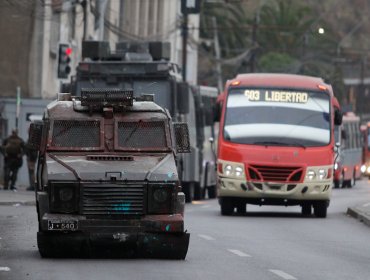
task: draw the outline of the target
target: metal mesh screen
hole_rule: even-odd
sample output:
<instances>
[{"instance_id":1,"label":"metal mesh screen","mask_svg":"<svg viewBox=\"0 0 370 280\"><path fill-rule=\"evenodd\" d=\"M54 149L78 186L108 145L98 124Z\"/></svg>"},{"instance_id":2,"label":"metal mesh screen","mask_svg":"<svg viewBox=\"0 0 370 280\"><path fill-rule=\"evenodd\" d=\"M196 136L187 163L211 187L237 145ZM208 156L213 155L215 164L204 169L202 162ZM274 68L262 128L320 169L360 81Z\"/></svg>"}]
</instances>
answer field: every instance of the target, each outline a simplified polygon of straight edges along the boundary
<instances>
[{"instance_id":1,"label":"metal mesh screen","mask_svg":"<svg viewBox=\"0 0 370 280\"><path fill-rule=\"evenodd\" d=\"M153 148L163 148L167 147L166 138L165 127L164 122L160 121L154 122L118 122L118 143L119 147L124 148L144 149Z\"/></svg>"},{"instance_id":2,"label":"metal mesh screen","mask_svg":"<svg viewBox=\"0 0 370 280\"><path fill-rule=\"evenodd\" d=\"M52 141L51 145L55 147L100 147L100 121L88 121L66 120L55 120L53 126Z\"/></svg>"}]
</instances>

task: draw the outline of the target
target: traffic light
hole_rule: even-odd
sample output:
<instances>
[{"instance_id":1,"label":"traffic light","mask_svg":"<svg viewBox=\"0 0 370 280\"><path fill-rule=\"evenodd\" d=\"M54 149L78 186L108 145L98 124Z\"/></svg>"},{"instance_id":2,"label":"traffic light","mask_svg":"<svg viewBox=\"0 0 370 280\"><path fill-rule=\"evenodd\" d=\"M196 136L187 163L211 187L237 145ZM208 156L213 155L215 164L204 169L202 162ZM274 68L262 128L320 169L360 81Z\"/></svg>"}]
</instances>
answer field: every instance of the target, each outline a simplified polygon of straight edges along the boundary
<instances>
[{"instance_id":1,"label":"traffic light","mask_svg":"<svg viewBox=\"0 0 370 280\"><path fill-rule=\"evenodd\" d=\"M59 44L58 59L58 78L66 79L70 73L71 71L71 67L70 65L71 59L70 57L72 53L72 48L67 44Z\"/></svg>"}]
</instances>

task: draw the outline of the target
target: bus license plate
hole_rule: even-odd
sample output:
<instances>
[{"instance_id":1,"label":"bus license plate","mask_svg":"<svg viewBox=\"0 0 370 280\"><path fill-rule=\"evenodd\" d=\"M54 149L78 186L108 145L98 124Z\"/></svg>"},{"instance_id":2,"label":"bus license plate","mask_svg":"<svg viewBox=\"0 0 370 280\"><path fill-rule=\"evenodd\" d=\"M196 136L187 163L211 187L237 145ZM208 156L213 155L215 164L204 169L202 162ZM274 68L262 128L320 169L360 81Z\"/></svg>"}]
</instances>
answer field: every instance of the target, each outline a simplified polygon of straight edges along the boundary
<instances>
[{"instance_id":1,"label":"bus license plate","mask_svg":"<svg viewBox=\"0 0 370 280\"><path fill-rule=\"evenodd\" d=\"M74 231L78 229L78 226L77 221L50 221L49 219L48 224L48 230L65 231Z\"/></svg>"}]
</instances>

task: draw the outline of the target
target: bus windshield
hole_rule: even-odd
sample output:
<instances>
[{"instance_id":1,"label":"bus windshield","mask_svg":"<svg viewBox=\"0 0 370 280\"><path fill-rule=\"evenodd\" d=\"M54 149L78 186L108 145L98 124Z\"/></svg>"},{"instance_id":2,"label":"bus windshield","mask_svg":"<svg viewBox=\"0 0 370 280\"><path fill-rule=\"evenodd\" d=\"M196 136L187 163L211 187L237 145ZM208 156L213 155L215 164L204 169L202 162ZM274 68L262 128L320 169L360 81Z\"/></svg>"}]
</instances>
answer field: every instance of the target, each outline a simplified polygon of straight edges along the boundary
<instances>
[{"instance_id":1,"label":"bus windshield","mask_svg":"<svg viewBox=\"0 0 370 280\"><path fill-rule=\"evenodd\" d=\"M288 146L323 146L330 144L330 97L328 93L311 91L263 88L254 89L246 88L234 88L229 91L227 100L223 134L226 141L243 144L265 145Z\"/></svg>"}]
</instances>

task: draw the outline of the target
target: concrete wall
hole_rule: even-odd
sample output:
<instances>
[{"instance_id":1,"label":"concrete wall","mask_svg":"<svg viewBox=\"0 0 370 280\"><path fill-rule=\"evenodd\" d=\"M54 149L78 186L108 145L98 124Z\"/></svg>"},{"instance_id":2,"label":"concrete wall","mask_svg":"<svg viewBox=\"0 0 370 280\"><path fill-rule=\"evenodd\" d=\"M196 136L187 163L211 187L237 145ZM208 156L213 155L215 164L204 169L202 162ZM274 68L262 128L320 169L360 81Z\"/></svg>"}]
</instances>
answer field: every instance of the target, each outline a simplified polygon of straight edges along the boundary
<instances>
[{"instance_id":1,"label":"concrete wall","mask_svg":"<svg viewBox=\"0 0 370 280\"><path fill-rule=\"evenodd\" d=\"M30 91L28 82L29 70L28 66L29 64L31 43L33 36L33 30L35 15L33 14L34 6L34 1L1 1L0 12L0 32L1 36L0 51L1 56L0 63L0 97L10 96L16 97L16 87L20 86L25 95L29 97Z\"/></svg>"}]
</instances>

